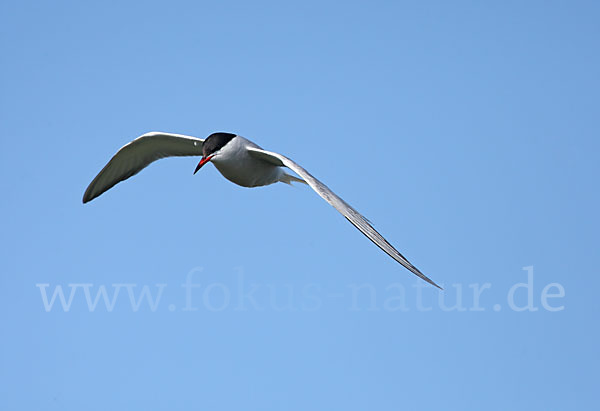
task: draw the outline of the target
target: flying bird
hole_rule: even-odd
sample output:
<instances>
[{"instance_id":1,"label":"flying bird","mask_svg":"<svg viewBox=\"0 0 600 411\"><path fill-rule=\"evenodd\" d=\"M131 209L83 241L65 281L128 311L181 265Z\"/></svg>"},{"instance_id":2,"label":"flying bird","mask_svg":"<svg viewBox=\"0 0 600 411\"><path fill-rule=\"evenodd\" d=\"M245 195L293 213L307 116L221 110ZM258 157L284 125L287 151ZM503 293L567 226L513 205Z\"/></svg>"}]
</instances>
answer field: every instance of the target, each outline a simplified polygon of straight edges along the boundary
<instances>
[{"instance_id":1,"label":"flying bird","mask_svg":"<svg viewBox=\"0 0 600 411\"><path fill-rule=\"evenodd\" d=\"M411 272L427 282L441 289L438 285L426 276L413 265L382 236L372 226L367 219L302 167L284 155L265 150L246 138L235 134L222 132L213 133L205 139L185 135L160 132L151 132L141 136L122 147L92 181L84 193L83 203L87 203L105 192L118 183L136 174L153 162L162 158L174 156L202 156L193 174L210 161L224 177L234 183L244 187L257 187L281 182L289 184L296 182L307 184L377 246ZM296 173L300 178L287 173L285 167Z\"/></svg>"}]
</instances>

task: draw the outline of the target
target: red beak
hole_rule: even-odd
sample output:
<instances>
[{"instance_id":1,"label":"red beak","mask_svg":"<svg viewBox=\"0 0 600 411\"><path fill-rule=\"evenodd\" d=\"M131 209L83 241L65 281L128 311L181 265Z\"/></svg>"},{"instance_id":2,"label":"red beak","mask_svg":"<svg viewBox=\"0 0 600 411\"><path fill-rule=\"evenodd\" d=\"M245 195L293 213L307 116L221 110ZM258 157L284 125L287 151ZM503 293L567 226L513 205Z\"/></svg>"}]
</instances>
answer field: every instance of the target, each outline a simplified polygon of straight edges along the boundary
<instances>
[{"instance_id":1,"label":"red beak","mask_svg":"<svg viewBox=\"0 0 600 411\"><path fill-rule=\"evenodd\" d=\"M196 174L202 166L211 160L213 156L209 156L207 157L202 157L201 161L198 164L193 174Z\"/></svg>"}]
</instances>

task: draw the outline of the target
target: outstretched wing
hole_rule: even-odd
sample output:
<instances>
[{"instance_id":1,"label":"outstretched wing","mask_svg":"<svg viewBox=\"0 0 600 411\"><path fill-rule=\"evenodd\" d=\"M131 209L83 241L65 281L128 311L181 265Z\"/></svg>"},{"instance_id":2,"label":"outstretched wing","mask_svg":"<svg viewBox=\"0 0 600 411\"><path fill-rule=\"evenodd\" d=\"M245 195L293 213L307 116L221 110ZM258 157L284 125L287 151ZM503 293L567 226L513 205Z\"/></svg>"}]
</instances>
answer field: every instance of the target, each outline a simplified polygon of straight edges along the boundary
<instances>
[{"instance_id":1,"label":"outstretched wing","mask_svg":"<svg viewBox=\"0 0 600 411\"><path fill-rule=\"evenodd\" d=\"M89 202L111 188L118 183L136 174L153 162L164 157L177 156L202 156L203 139L184 135L158 132L151 132L137 138L120 149L94 179L85 191L83 198L83 203Z\"/></svg>"},{"instance_id":2,"label":"outstretched wing","mask_svg":"<svg viewBox=\"0 0 600 411\"><path fill-rule=\"evenodd\" d=\"M374 229L367 219L332 191L324 184L313 176L302 167L290 159L280 154L252 147L247 147L247 149L252 156L256 157L275 165L288 167L305 180L313 189L318 194L337 210L351 223L375 244L395 260L417 276L436 287L442 289L438 285L422 273L414 266L399 252L379 233Z\"/></svg>"}]
</instances>

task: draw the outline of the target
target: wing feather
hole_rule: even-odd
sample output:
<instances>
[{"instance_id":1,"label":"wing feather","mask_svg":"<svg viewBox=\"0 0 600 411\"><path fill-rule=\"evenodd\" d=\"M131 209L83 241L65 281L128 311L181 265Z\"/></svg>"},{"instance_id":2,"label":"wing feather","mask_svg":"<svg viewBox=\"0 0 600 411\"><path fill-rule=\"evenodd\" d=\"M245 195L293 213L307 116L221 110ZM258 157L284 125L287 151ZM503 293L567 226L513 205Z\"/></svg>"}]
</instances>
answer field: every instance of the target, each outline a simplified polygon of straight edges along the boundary
<instances>
[{"instance_id":1,"label":"wing feather","mask_svg":"<svg viewBox=\"0 0 600 411\"><path fill-rule=\"evenodd\" d=\"M441 289L442 288L426 276L412 264L398 251L378 232L373 227L368 220L320 181L313 176L302 167L290 159L280 154L252 147L246 147L250 154L274 165L287 167L292 170L302 178L319 195L324 199L338 211L352 224L376 245L396 261L413 273L422 279L436 287Z\"/></svg>"},{"instance_id":2,"label":"wing feather","mask_svg":"<svg viewBox=\"0 0 600 411\"><path fill-rule=\"evenodd\" d=\"M202 156L203 140L195 137L177 134L157 132L150 132L139 137L122 147L112 158L93 180L87 188L83 197L83 203L87 203L105 192L121 181L125 180L136 174L153 162L162 158L174 156Z\"/></svg>"}]
</instances>

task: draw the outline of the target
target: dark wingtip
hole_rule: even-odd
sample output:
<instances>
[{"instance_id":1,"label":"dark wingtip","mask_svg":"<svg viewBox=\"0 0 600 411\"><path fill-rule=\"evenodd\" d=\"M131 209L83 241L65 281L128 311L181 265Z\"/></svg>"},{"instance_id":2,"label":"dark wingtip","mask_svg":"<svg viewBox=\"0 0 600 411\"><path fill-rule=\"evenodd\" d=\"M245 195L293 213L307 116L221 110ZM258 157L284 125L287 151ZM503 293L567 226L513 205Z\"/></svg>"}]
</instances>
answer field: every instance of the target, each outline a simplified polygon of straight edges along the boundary
<instances>
[{"instance_id":1,"label":"dark wingtip","mask_svg":"<svg viewBox=\"0 0 600 411\"><path fill-rule=\"evenodd\" d=\"M417 274L418 277L437 288L441 290L445 290L444 289L429 278L423 274L419 271L419 274Z\"/></svg>"},{"instance_id":2,"label":"dark wingtip","mask_svg":"<svg viewBox=\"0 0 600 411\"><path fill-rule=\"evenodd\" d=\"M88 191L87 189L83 196L82 201L83 204L85 204L91 201L98 196L94 196L89 193L89 189Z\"/></svg>"},{"instance_id":3,"label":"dark wingtip","mask_svg":"<svg viewBox=\"0 0 600 411\"><path fill-rule=\"evenodd\" d=\"M441 290L445 290L442 287L437 284L427 276L420 271L420 270L405 259L408 264L408 266L405 265L406 268L414 274L426 282Z\"/></svg>"},{"instance_id":4,"label":"dark wingtip","mask_svg":"<svg viewBox=\"0 0 600 411\"><path fill-rule=\"evenodd\" d=\"M437 284L432 280L423 274L421 272L422 277L420 277L430 284L441 290L445 290L442 287Z\"/></svg>"}]
</instances>

